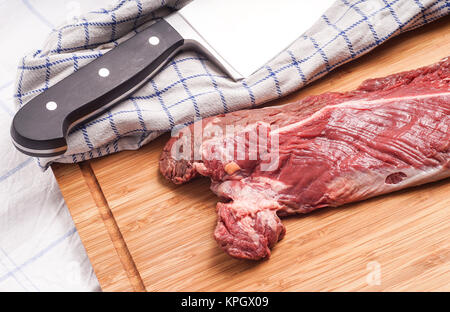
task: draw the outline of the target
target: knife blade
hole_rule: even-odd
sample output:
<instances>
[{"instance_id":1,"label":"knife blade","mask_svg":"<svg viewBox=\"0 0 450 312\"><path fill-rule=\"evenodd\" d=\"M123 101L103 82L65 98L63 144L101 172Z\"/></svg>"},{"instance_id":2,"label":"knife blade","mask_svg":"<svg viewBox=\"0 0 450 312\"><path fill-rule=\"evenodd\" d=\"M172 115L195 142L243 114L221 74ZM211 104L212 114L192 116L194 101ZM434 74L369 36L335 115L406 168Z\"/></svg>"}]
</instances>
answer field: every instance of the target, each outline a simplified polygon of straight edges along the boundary
<instances>
[{"instance_id":1,"label":"knife blade","mask_svg":"<svg viewBox=\"0 0 450 312\"><path fill-rule=\"evenodd\" d=\"M195 49L201 51L231 78L236 81L249 76L273 58L307 30L335 0L320 0L308 5L303 1L293 0L226 0L194 0L183 8L156 22L147 28L59 82L31 100L15 114L11 127L11 136L14 144L18 150L28 155L39 157L51 157L63 154L67 151L66 137L69 130L75 126L95 117L134 92L150 78L173 56L181 50Z\"/></svg>"}]
</instances>

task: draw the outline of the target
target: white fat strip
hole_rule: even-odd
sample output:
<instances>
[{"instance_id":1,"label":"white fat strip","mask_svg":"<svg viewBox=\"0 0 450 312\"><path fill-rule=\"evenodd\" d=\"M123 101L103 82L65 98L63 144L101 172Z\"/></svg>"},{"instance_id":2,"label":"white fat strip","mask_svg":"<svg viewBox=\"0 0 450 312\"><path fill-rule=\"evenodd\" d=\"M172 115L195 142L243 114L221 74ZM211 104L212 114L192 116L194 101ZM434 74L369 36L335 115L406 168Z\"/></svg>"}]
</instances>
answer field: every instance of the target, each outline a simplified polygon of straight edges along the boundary
<instances>
[{"instance_id":1,"label":"white fat strip","mask_svg":"<svg viewBox=\"0 0 450 312\"><path fill-rule=\"evenodd\" d=\"M208 174L208 170L204 164L200 162L195 162L194 161L193 166L197 172L205 176Z\"/></svg>"},{"instance_id":2,"label":"white fat strip","mask_svg":"<svg viewBox=\"0 0 450 312\"><path fill-rule=\"evenodd\" d=\"M275 130L271 131L271 135L287 132L291 130L301 126L313 120L324 112L336 108L342 108L353 107L359 105L365 106L369 105L373 105L398 101L413 100L433 98L438 97L450 96L450 92L444 92L442 93L428 94L416 96L401 97L391 98L386 98L375 100L370 101L360 100L354 100L348 101L333 105L326 106L311 115L311 116L300 121Z\"/></svg>"},{"instance_id":3,"label":"white fat strip","mask_svg":"<svg viewBox=\"0 0 450 312\"><path fill-rule=\"evenodd\" d=\"M257 177L252 178L252 184L259 183L268 185L273 190L276 192L280 192L285 189L289 187L290 186L281 181L262 176L259 176Z\"/></svg>"},{"instance_id":4,"label":"white fat strip","mask_svg":"<svg viewBox=\"0 0 450 312\"><path fill-rule=\"evenodd\" d=\"M428 183L450 177L450 168L446 165L434 167L429 167L420 169L414 168L408 168L400 169L390 168L390 171L381 169L376 171L366 172L356 172L349 176L341 176L337 178L328 186L328 190L335 190L336 192L327 194L336 201L331 206L338 206L349 202L353 202L411 187ZM386 177L397 172L402 172L408 177L396 184L391 184L385 183ZM360 180L369 180L366 182ZM342 198L345 200L340 200Z\"/></svg>"},{"instance_id":5,"label":"white fat strip","mask_svg":"<svg viewBox=\"0 0 450 312\"><path fill-rule=\"evenodd\" d=\"M276 201L271 200L263 199L259 201L243 199L245 200L240 199L231 204L231 205L240 207L238 208L247 207L258 207L258 209L252 209L254 210L246 209L244 211L247 213L243 213L242 209L234 209L234 214L240 220L236 222L240 228L247 233L252 240L256 245L260 245L260 235L255 231L256 213L258 217L260 222L270 227L275 232L277 228L277 223L273 215L280 206ZM268 209L263 207L277 207L277 209Z\"/></svg>"},{"instance_id":6,"label":"white fat strip","mask_svg":"<svg viewBox=\"0 0 450 312\"><path fill-rule=\"evenodd\" d=\"M237 225L241 228L241 230L245 231L252 240L255 245L259 245L260 241L258 233L257 234L254 228L255 222L254 218L249 217L245 217L237 221Z\"/></svg>"},{"instance_id":7,"label":"white fat strip","mask_svg":"<svg viewBox=\"0 0 450 312\"><path fill-rule=\"evenodd\" d=\"M266 210L259 212L259 217L262 221L265 224L270 227L273 231L273 232L277 232L276 231L278 224L276 221L276 219L274 217L274 211Z\"/></svg>"},{"instance_id":8,"label":"white fat strip","mask_svg":"<svg viewBox=\"0 0 450 312\"><path fill-rule=\"evenodd\" d=\"M382 189L380 194L382 194L410 187L428 183L450 177L450 168L446 165L443 165L435 167L429 167L421 169L413 168L409 168L405 170L393 170L392 174L400 171L406 174L407 178L396 184L388 184L384 183L384 188Z\"/></svg>"},{"instance_id":9,"label":"white fat strip","mask_svg":"<svg viewBox=\"0 0 450 312\"><path fill-rule=\"evenodd\" d=\"M254 228L255 226L255 219L250 217L245 217L241 219L237 223L241 229L245 231L251 238L255 245L260 245L260 234L256 232ZM259 221L263 224L270 227L275 233L278 225L274 216L274 212L269 210L259 210L258 215Z\"/></svg>"}]
</instances>

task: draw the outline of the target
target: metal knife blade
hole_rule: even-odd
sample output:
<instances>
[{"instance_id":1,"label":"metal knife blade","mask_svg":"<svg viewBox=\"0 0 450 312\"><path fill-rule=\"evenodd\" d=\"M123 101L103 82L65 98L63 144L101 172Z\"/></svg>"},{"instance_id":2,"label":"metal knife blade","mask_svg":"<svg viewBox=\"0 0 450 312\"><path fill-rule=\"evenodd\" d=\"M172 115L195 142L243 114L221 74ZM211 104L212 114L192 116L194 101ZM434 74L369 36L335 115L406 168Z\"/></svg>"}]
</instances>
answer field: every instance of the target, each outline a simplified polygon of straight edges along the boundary
<instances>
[{"instance_id":1,"label":"metal knife blade","mask_svg":"<svg viewBox=\"0 0 450 312\"><path fill-rule=\"evenodd\" d=\"M235 81L249 76L290 45L316 22L325 11L333 4L336 0L319 0L312 2L293 0L244 0L195 0L168 19L169 23L179 16L185 19L200 36L203 40L202 44L209 45L207 51L220 56L218 64L225 71L229 73ZM182 27L180 34L185 29L191 29ZM186 38L192 34L185 34Z\"/></svg>"}]
</instances>

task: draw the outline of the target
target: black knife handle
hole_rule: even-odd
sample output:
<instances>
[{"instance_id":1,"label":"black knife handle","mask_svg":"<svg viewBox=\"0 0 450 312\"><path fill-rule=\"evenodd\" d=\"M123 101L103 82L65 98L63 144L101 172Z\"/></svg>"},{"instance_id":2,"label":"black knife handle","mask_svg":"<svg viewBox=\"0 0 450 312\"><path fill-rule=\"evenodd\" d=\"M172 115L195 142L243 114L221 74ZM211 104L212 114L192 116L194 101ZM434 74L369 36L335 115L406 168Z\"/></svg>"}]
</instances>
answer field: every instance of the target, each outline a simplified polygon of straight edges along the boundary
<instances>
[{"instance_id":1,"label":"black knife handle","mask_svg":"<svg viewBox=\"0 0 450 312\"><path fill-rule=\"evenodd\" d=\"M15 146L24 153L32 156L47 157L63 154L67 150L66 135L70 128L99 114L132 92L140 86L149 78L184 44L184 40L181 36L169 23L161 19L146 29L80 69L67 77L33 99L19 110L14 117L11 129L11 135Z\"/></svg>"}]
</instances>

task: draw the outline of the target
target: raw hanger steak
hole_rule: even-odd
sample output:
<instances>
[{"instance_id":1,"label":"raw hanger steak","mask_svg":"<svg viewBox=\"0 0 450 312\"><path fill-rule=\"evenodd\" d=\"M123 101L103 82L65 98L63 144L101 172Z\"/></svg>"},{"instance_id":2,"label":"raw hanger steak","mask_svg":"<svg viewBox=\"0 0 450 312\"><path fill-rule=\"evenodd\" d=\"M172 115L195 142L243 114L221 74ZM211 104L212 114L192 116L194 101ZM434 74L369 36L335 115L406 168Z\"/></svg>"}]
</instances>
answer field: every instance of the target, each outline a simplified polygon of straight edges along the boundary
<instances>
[{"instance_id":1,"label":"raw hanger steak","mask_svg":"<svg viewBox=\"0 0 450 312\"><path fill-rule=\"evenodd\" d=\"M271 248L285 235L285 228L278 217L299 213L306 213L322 207L337 206L405 188L450 177L450 59L446 58L436 64L382 78L365 80L356 90L343 93L331 92L308 97L300 101L280 106L234 112L201 120L179 131L166 145L160 158L160 170L165 177L177 184L186 182L197 176L206 176L212 179L211 189L223 200L217 204L218 221L214 236L221 247L233 257L257 260L269 257Z\"/></svg>"}]
</instances>

